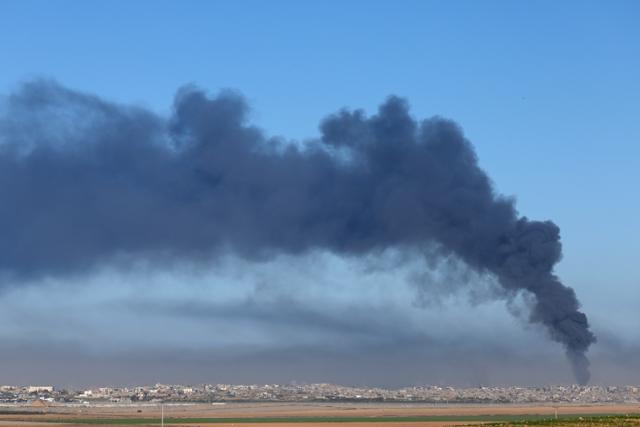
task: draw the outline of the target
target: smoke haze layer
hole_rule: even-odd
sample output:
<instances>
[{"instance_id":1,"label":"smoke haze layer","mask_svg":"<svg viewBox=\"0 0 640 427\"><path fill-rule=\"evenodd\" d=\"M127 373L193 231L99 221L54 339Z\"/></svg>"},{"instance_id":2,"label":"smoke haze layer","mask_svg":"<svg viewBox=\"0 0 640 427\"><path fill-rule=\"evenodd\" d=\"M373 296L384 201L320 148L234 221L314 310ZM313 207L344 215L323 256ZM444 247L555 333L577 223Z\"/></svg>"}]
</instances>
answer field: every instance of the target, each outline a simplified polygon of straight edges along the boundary
<instances>
[{"instance_id":1,"label":"smoke haze layer","mask_svg":"<svg viewBox=\"0 0 640 427\"><path fill-rule=\"evenodd\" d=\"M595 340L573 290L562 284L552 271L561 257L560 229L550 221L533 221L519 215L512 200L496 194L486 173L479 168L474 150L455 123L438 117L416 122L403 98L389 97L370 118L361 111L340 111L321 122L322 137L299 145L269 137L247 123L248 106L240 96L228 91L212 98L194 86L178 90L171 117L167 119L140 108L121 106L41 80L26 84L5 99L0 111L0 222L0 269L5 284L23 278L81 273L121 257L158 257L162 259L206 258L230 252L249 259L261 259L277 254L301 254L318 249L349 256L360 256L393 248L424 253L425 258L453 255L477 272L493 274L506 293L528 292L534 297L530 321L544 326L551 339L563 345L580 384L589 381L587 350ZM436 244L438 251L423 250Z\"/></svg>"}]
</instances>

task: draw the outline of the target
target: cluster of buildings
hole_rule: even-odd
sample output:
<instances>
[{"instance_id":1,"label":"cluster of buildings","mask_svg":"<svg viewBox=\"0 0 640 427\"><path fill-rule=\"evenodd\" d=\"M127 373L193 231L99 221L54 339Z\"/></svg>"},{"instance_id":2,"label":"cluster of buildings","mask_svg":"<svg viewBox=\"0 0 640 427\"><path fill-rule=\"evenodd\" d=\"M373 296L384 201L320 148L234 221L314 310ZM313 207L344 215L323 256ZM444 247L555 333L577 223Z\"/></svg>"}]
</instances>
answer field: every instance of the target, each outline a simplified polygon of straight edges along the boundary
<instances>
[{"instance_id":1,"label":"cluster of buildings","mask_svg":"<svg viewBox=\"0 0 640 427\"><path fill-rule=\"evenodd\" d=\"M601 403L640 403L640 386L579 386L517 387L513 386L460 388L435 386L420 386L395 389L352 387L329 384L255 385L244 385L208 384L193 386L156 384L152 386L118 387L104 387L82 390L71 390L57 389L52 386L0 386L0 404L33 404L44 405L67 404L134 404L144 402L214 402L259 401L319 402L323 401L402 402L445 403L574 403L578 404Z\"/></svg>"}]
</instances>

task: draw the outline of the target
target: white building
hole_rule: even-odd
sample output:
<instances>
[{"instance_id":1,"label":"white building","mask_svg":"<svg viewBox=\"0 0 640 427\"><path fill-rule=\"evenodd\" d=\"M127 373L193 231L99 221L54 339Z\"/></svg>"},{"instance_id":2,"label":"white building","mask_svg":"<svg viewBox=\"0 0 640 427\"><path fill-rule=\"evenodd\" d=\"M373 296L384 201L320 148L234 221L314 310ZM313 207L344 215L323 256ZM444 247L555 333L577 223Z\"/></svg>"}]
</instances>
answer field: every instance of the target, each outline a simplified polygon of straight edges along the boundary
<instances>
[{"instance_id":1,"label":"white building","mask_svg":"<svg viewBox=\"0 0 640 427\"><path fill-rule=\"evenodd\" d=\"M46 392L51 393L54 391L54 386L28 386L27 389L28 393L42 393Z\"/></svg>"}]
</instances>

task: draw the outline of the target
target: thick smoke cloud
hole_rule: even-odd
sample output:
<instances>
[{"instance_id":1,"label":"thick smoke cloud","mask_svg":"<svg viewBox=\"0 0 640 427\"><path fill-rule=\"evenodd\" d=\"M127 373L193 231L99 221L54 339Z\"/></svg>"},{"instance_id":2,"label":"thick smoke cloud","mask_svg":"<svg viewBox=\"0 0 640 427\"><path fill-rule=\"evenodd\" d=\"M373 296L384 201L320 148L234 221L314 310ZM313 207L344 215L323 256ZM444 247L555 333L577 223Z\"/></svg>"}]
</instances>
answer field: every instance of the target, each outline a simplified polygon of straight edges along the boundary
<instances>
[{"instance_id":1,"label":"thick smoke cloud","mask_svg":"<svg viewBox=\"0 0 640 427\"><path fill-rule=\"evenodd\" d=\"M553 340L563 344L580 384L590 379L585 353L595 340L572 289L562 284L552 271L561 256L559 228L550 221L533 221L519 215L512 200L496 195L485 172L479 168L474 150L455 123L438 117L418 122L411 117L405 100L391 96L371 118L360 111L342 111L327 118L321 123L322 139L298 145L267 138L260 130L247 124L247 106L241 97L229 92L212 97L191 86L178 91L172 116L167 120L143 109L115 105L89 95L72 91L50 82L29 82L5 100L0 117L0 267L5 283L25 277L72 274L92 269L120 257L142 256L175 259L205 258L230 251L253 260L279 253L301 254L317 248L354 257L393 248L419 251L427 245L437 245L439 255L453 255L478 272L493 274L507 293L529 292L534 298L530 321L543 325Z\"/></svg>"}]
</instances>

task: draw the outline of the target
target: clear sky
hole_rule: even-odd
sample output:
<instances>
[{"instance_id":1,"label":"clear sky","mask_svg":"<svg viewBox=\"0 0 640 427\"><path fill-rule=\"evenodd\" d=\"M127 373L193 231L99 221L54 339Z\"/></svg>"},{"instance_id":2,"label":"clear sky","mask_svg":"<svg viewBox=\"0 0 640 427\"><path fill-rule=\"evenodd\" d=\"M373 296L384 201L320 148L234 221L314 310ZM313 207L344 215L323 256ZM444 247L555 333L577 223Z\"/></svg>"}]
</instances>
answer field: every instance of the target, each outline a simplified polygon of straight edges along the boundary
<instances>
[{"instance_id":1,"label":"clear sky","mask_svg":"<svg viewBox=\"0 0 640 427\"><path fill-rule=\"evenodd\" d=\"M385 2L363 1L274 2L254 1L161 1L55 1L0 1L0 97L11 93L23 82L42 77L56 79L60 84L116 102L143 106L163 115L169 114L176 89L190 82L214 93L227 87L245 94L252 108L251 121L269 134L296 140L317 137L319 120L343 107L362 108L371 114L390 93L407 97L415 117L443 116L457 121L476 148L481 163L501 193L516 196L520 213L536 219L553 219L561 228L565 255L556 272L576 291L596 330L640 360L640 317L636 308L640 305L640 191L640 3L636 1L419 1ZM8 293L0 303L4 314L2 336L17 340L12 349L16 361L25 345L18 338L29 333L68 339L82 347L111 327L100 315L87 314L83 332L65 334L65 325L77 329L78 319L67 313L68 318L48 328L40 317L30 317L29 307L46 307L50 297L99 305L114 299L127 299L135 278L123 279L120 272L101 272L82 290L57 283ZM510 318L491 305L470 305L463 316L487 315L492 326ZM170 300L174 282L186 281L184 272L173 272L159 278ZM227 274L207 272L195 281L214 275L223 288L234 288ZM148 325L156 324L142 301L134 309ZM401 378L373 377L372 382L394 384L410 382L408 374ZM284 382L305 376L299 371L266 378ZM68 384L98 382L102 377L82 374ZM437 306L438 313L447 312L453 325L460 308ZM134 334L124 333L122 340L111 338L117 347L136 340ZM450 376L440 381L490 381L490 379ZM117 280L130 284L119 290L98 285ZM429 314L405 314L419 326ZM206 346L203 331L188 346ZM173 369L171 379L198 377ZM323 373L349 371L337 362ZM639 383L637 362L625 362ZM199 285L185 293L197 299L204 285ZM166 341L175 348L185 345L182 337ZM498 381L524 381L514 373ZM367 382L365 372L347 381ZM335 307L350 307L348 294ZM467 334L491 336L491 326L482 331ZM261 341L253 336L233 345ZM594 379L607 383L607 376L594 373ZM341 260L328 261L351 271ZM627 371L619 371L612 381L619 381ZM370 300L381 304L380 297L372 294ZM321 381L323 372L308 376ZM164 339L158 329L149 335ZM288 333L273 329L274 337ZM149 373L143 380L160 379ZM329 281L329 272L317 275ZM301 335L300 348L308 344ZM260 267L251 274L261 277ZM520 328L504 332L516 335ZM228 297L232 290L219 291Z\"/></svg>"}]
</instances>

